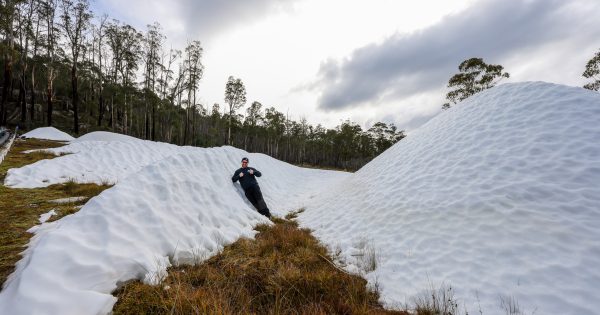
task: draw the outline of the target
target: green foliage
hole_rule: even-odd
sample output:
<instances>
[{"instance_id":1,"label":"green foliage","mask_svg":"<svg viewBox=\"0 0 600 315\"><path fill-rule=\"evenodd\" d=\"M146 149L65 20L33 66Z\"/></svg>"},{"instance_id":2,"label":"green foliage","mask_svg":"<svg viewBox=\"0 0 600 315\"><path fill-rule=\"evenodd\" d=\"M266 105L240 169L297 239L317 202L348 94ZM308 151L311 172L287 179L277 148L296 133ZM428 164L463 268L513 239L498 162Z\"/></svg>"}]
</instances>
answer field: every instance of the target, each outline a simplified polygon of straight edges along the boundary
<instances>
[{"instance_id":1,"label":"green foliage","mask_svg":"<svg viewBox=\"0 0 600 315\"><path fill-rule=\"evenodd\" d=\"M598 91L600 88L600 49L595 55L595 56L590 59L586 65L586 68L582 75L586 78L593 79L594 81L590 83L584 84L584 88L591 90Z\"/></svg>"},{"instance_id":2,"label":"green foliage","mask_svg":"<svg viewBox=\"0 0 600 315\"><path fill-rule=\"evenodd\" d=\"M482 58L471 58L462 62L459 66L460 73L456 74L449 79L448 86L450 88L456 88L448 93L447 94L447 98L449 102L444 104L441 108L446 109L450 108L450 102L455 104L477 93L495 86L502 78L509 78L509 74L503 71L504 67L500 65L486 64Z\"/></svg>"}]
</instances>

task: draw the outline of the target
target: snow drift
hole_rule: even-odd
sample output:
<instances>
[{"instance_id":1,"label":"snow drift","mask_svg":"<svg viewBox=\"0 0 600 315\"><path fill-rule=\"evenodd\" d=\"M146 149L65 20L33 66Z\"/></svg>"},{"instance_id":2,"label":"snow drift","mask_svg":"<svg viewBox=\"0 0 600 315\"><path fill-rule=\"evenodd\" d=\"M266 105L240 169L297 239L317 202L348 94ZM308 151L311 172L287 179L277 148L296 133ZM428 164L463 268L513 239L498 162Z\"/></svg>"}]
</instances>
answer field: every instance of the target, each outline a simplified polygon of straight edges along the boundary
<instances>
[{"instance_id":1,"label":"snow drift","mask_svg":"<svg viewBox=\"0 0 600 315\"><path fill-rule=\"evenodd\" d=\"M582 89L538 82L503 85L481 93L442 113L375 159L345 181L312 201L300 219L302 224L314 229L317 236L331 247L341 249L351 269L360 269L361 261L351 256L365 252L365 245L373 251L378 261L377 269L367 275L372 284L377 282L382 289L383 298L388 304L404 303L433 285L450 285L470 313L478 312L480 304L484 314L505 313L499 308L501 298L515 298L524 312L542 314L595 314L600 307L600 158L600 94Z\"/></svg>"},{"instance_id":2,"label":"snow drift","mask_svg":"<svg viewBox=\"0 0 600 315\"><path fill-rule=\"evenodd\" d=\"M88 314L109 313L116 299L110 294L120 282L132 279L141 279L148 283L158 283L166 274L166 268L172 264L199 262L213 255L224 246L242 237L254 237L254 225L271 222L257 213L244 196L239 184L231 184L231 177L243 156L249 156L251 165L263 173L259 181L267 203L274 214L280 215L303 206L307 197L316 195L321 187L328 186L348 176L348 173L299 168L261 154L252 154L230 147L207 149L177 146L102 133L84 136L65 146L51 151L73 154L38 162L23 168L10 170L5 183L17 187L40 187L73 179L79 182L101 182L109 180L117 184L88 201L80 211L57 221L39 226L15 272L9 277L0 296L0 314Z\"/></svg>"},{"instance_id":3,"label":"snow drift","mask_svg":"<svg viewBox=\"0 0 600 315\"><path fill-rule=\"evenodd\" d=\"M50 140L61 141L70 141L76 139L68 134L53 127L42 127L31 131L22 135L22 137L27 138L34 138Z\"/></svg>"},{"instance_id":4,"label":"snow drift","mask_svg":"<svg viewBox=\"0 0 600 315\"><path fill-rule=\"evenodd\" d=\"M253 237L253 224L268 222L246 201L238 185L232 185L229 179L243 156L249 156L251 165L264 172L259 181L272 213L280 215L303 206L307 209L300 217L301 225L308 227L333 250L340 249L348 270L363 272L372 284L378 283L384 301L390 305L407 302L433 285L449 284L470 313L500 314L500 298L517 300L523 312L541 314L595 314L600 307L600 191L600 95L583 89L536 82L503 85L483 92L442 113L354 174L298 168L261 154L252 154L230 147L207 149L176 146L107 133L91 133L51 151L73 153L9 171L4 183L14 187L40 187L73 179L79 182L109 182L117 184L86 203L80 211L53 223L42 223L0 295L0 314L93 314L109 312L115 300L110 294L120 281L136 278L155 284L164 274L168 264L188 262L213 255L220 247L242 236Z\"/></svg>"}]
</instances>

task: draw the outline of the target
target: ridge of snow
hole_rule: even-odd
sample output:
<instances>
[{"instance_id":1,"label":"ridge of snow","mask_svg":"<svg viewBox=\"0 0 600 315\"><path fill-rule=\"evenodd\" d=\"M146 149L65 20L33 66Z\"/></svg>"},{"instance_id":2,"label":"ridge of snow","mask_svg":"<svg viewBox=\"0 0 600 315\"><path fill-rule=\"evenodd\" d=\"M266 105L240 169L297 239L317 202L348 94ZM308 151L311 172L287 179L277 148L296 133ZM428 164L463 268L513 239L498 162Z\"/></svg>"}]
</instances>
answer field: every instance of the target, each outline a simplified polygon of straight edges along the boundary
<instances>
[{"instance_id":1,"label":"ridge of snow","mask_svg":"<svg viewBox=\"0 0 600 315\"><path fill-rule=\"evenodd\" d=\"M94 140L76 141L52 151L73 153L9 171L4 183L13 187L40 187L73 179L79 182L110 182L116 185L88 201L79 212L38 227L22 259L0 293L0 314L88 314L109 313L115 300L110 293L120 281L137 278L153 284L164 276L167 265L202 260L239 237L253 237L252 225L269 221L258 214L246 200L239 184L231 185L230 178L243 156L249 156L251 165L264 174L258 179L266 201L275 215L303 207L307 210L298 216L302 226L312 228L315 235L332 249L339 249L350 270L364 273L371 284L379 284L382 300L389 305L407 302L416 295L426 294L431 285L448 284L471 314L481 308L484 314L501 314L499 297L515 298L524 313L555 314L594 314L600 307L600 228L600 94L583 89L539 82L504 84L480 93L437 116L354 174L299 168L261 154L254 154L230 147L202 149L99 134ZM363 258L372 255L378 265L370 272Z\"/></svg>"},{"instance_id":2,"label":"ridge of snow","mask_svg":"<svg viewBox=\"0 0 600 315\"><path fill-rule=\"evenodd\" d=\"M50 140L61 141L71 141L75 139L75 138L68 134L53 127L41 127L28 132L22 135L21 137L28 138L33 138Z\"/></svg>"},{"instance_id":3,"label":"ridge of snow","mask_svg":"<svg viewBox=\"0 0 600 315\"><path fill-rule=\"evenodd\" d=\"M538 82L502 85L480 93L442 113L376 158L343 182L313 200L299 217L301 225L313 229L317 237L333 248L341 250L350 270L360 270L362 264L351 254L365 250L365 243L374 249L378 265L376 271L365 274L372 285L378 283L383 301L391 306L425 293L430 286L450 285L470 313L477 312L480 303L484 314L499 314L500 297L515 297L524 313L557 314L595 314L600 307L600 200L600 94L578 88Z\"/></svg>"},{"instance_id":4,"label":"ridge of snow","mask_svg":"<svg viewBox=\"0 0 600 315\"><path fill-rule=\"evenodd\" d=\"M230 147L208 149L176 146L135 139L135 141L121 142L88 141L70 144L62 149L76 151L71 155L55 158L31 167L27 173L12 169L11 177L15 182L42 183L40 179L46 176L54 181L66 176L73 176L86 164L97 163L90 174L96 172L104 175L77 177L77 180L97 180L111 173L118 179L116 185L90 200L76 213L38 227L14 273L8 279L0 296L0 314L94 314L110 312L116 300L110 293L117 287L118 283L132 279L141 279L148 283L156 283L166 275L166 268L172 264L199 262L215 254L224 246L242 237L254 237L253 226L270 221L258 213L246 199L239 184L232 184L231 177L242 156L248 156L252 166L262 171L263 176L258 179L266 201L273 214L281 215L304 206L306 196L317 194L321 187L331 185L347 177L348 173L299 168L261 154L254 154ZM109 158L118 156L121 160L112 164L118 172L110 173Z\"/></svg>"},{"instance_id":5,"label":"ridge of snow","mask_svg":"<svg viewBox=\"0 0 600 315\"><path fill-rule=\"evenodd\" d=\"M94 131L96 132L91 132L81 136L73 141L73 142L96 141L135 141L140 141L140 139L131 136L109 132L103 131Z\"/></svg>"}]
</instances>

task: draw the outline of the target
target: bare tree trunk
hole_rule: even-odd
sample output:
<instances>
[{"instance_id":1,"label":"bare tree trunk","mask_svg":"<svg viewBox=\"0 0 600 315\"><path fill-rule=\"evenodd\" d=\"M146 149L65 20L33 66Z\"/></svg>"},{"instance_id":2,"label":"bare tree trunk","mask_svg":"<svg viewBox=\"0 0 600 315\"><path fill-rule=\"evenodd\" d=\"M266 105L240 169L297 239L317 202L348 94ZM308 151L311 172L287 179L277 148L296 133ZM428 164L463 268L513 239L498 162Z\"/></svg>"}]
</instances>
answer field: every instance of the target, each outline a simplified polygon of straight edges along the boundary
<instances>
[{"instance_id":1,"label":"bare tree trunk","mask_svg":"<svg viewBox=\"0 0 600 315\"><path fill-rule=\"evenodd\" d=\"M21 108L21 115L20 119L21 123L25 123L26 121L26 113L27 115L26 105L25 84L25 77L23 73L19 81L19 95L18 102L17 102Z\"/></svg>"},{"instance_id":2,"label":"bare tree trunk","mask_svg":"<svg viewBox=\"0 0 600 315\"><path fill-rule=\"evenodd\" d=\"M33 124L35 116L35 64L32 64L31 79L31 87L30 91L31 97L30 118L30 120Z\"/></svg>"},{"instance_id":3,"label":"bare tree trunk","mask_svg":"<svg viewBox=\"0 0 600 315\"><path fill-rule=\"evenodd\" d=\"M79 129L78 108L79 102L78 87L77 66L75 60L74 63L72 67L72 86L73 100L74 122L74 133L77 134L79 133Z\"/></svg>"},{"instance_id":4,"label":"bare tree trunk","mask_svg":"<svg viewBox=\"0 0 600 315\"><path fill-rule=\"evenodd\" d=\"M51 80L52 74L53 76L52 69L50 69L47 90L47 126L52 126L52 121L53 101L53 80Z\"/></svg>"}]
</instances>

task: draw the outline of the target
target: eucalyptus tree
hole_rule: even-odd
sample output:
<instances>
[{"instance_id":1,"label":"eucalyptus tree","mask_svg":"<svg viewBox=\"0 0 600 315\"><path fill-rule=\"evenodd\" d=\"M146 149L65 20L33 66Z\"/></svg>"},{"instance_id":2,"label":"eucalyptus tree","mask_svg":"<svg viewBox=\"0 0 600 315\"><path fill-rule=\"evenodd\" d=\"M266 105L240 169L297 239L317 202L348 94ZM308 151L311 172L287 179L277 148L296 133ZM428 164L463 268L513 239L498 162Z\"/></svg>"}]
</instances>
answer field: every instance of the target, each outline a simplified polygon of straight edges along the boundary
<instances>
[{"instance_id":1,"label":"eucalyptus tree","mask_svg":"<svg viewBox=\"0 0 600 315\"><path fill-rule=\"evenodd\" d=\"M128 114L131 110L130 108L129 96L134 88L135 76L141 56L141 43L143 36L136 29L129 25L121 25L118 21L114 20L110 23L108 23L106 31L107 42L112 54L111 63L111 69L112 73L109 75L111 86L110 115L109 126L114 129L118 118L121 117L121 128L126 134L128 131ZM115 105L115 99L118 95L122 96L121 106ZM120 95L116 93L120 91Z\"/></svg>"},{"instance_id":2,"label":"eucalyptus tree","mask_svg":"<svg viewBox=\"0 0 600 315\"><path fill-rule=\"evenodd\" d=\"M44 20L45 24L45 30L44 45L46 49L45 64L44 64L46 71L46 100L47 104L46 115L46 120L47 126L51 126L52 124L53 105L54 93L53 83L57 76L56 64L57 52L57 42L60 35L60 29L56 26L55 21L58 4L58 0L43 0L40 4L40 13Z\"/></svg>"},{"instance_id":3,"label":"eucalyptus tree","mask_svg":"<svg viewBox=\"0 0 600 315\"><path fill-rule=\"evenodd\" d=\"M246 101L246 90L244 85L240 78L235 78L232 76L230 76L226 84L225 91L225 96L224 100L228 105L229 109L228 126L228 138L227 144L230 145L232 144L231 139L231 132L232 118L235 114L235 112L245 105Z\"/></svg>"},{"instance_id":4,"label":"eucalyptus tree","mask_svg":"<svg viewBox=\"0 0 600 315\"><path fill-rule=\"evenodd\" d=\"M186 56L183 64L185 76L183 84L187 93L187 104L184 125L184 134L183 143L187 144L188 138L193 138L196 108L196 94L199 83L203 75L204 67L201 61L203 50L199 41L193 41L185 47ZM192 130L192 137L188 137L190 126L190 115L192 120L191 124Z\"/></svg>"},{"instance_id":5,"label":"eucalyptus tree","mask_svg":"<svg viewBox=\"0 0 600 315\"><path fill-rule=\"evenodd\" d=\"M503 72L503 66L485 63L482 58L471 58L462 62L458 67L460 72L451 77L448 83L448 88L457 88L449 92L446 97L449 102L444 104L441 108L445 109L450 108L450 102L455 104L477 93L495 86L498 82L504 78L509 78L509 73Z\"/></svg>"},{"instance_id":6,"label":"eucalyptus tree","mask_svg":"<svg viewBox=\"0 0 600 315\"><path fill-rule=\"evenodd\" d=\"M244 122L244 126L246 130L244 137L244 149L247 150L251 149L256 150L252 147L258 135L259 126L263 124L264 118L262 112L262 105L259 101L254 101L246 110L246 117Z\"/></svg>"},{"instance_id":7,"label":"eucalyptus tree","mask_svg":"<svg viewBox=\"0 0 600 315\"><path fill-rule=\"evenodd\" d=\"M584 88L591 90L598 91L600 88L600 50L587 62L585 71L583 73L583 77L594 80L593 82L585 84Z\"/></svg>"},{"instance_id":8,"label":"eucalyptus tree","mask_svg":"<svg viewBox=\"0 0 600 315\"><path fill-rule=\"evenodd\" d=\"M71 54L71 73L72 99L74 115L74 133L78 134L79 130L78 105L79 107L78 76L78 66L79 58L84 48L83 43L86 31L89 29L92 14L89 8L89 4L88 0L61 0L61 26L68 42Z\"/></svg>"},{"instance_id":9,"label":"eucalyptus tree","mask_svg":"<svg viewBox=\"0 0 600 315\"><path fill-rule=\"evenodd\" d=\"M35 119L36 88L36 72L38 64L38 50L42 45L41 41L42 25L43 14L42 13L42 1L36 0L31 0L31 2L35 2L35 13L34 17L35 19L32 23L32 59L33 61L31 66L30 91L31 106L30 111L30 120L32 123Z\"/></svg>"},{"instance_id":10,"label":"eucalyptus tree","mask_svg":"<svg viewBox=\"0 0 600 315\"><path fill-rule=\"evenodd\" d=\"M106 35L105 30L107 26L108 15L105 14L100 17L98 25L93 28L94 37L96 41L98 56L98 65L96 68L97 76L99 81L98 102L98 113L97 126L101 126L104 114L105 109L104 98L104 91L105 77L103 69L103 61L104 39Z\"/></svg>"},{"instance_id":11,"label":"eucalyptus tree","mask_svg":"<svg viewBox=\"0 0 600 315\"><path fill-rule=\"evenodd\" d=\"M27 115L26 100L26 74L28 71L28 65L29 41L31 37L32 29L32 20L34 9L33 1L25 1L16 6L16 15L15 13L17 35L19 43L18 65L19 75L18 81L19 91L17 105L21 110L20 120L23 124L26 120Z\"/></svg>"},{"instance_id":12,"label":"eucalyptus tree","mask_svg":"<svg viewBox=\"0 0 600 315\"><path fill-rule=\"evenodd\" d=\"M37 38L40 30L34 30L34 17L37 21L37 15L39 2L35 0L30 0L21 3L16 7L17 11L15 15L17 23L16 27L19 40L19 68L20 72L19 77L19 95L17 104L21 108L20 123L25 123L27 119L27 100L26 96L27 86L27 76L30 65L32 59L29 55L30 41L33 46L37 46ZM32 103L32 115L34 107ZM32 77L34 77L34 73L32 72Z\"/></svg>"},{"instance_id":13,"label":"eucalyptus tree","mask_svg":"<svg viewBox=\"0 0 600 315\"><path fill-rule=\"evenodd\" d=\"M4 38L2 42L2 46L4 69L2 96L0 100L0 125L6 125L8 116L7 111L7 103L10 93L11 95L10 89L12 78L12 70L15 52L14 44L14 22L17 6L22 1L18 0L2 0L0 7L0 30Z\"/></svg>"},{"instance_id":14,"label":"eucalyptus tree","mask_svg":"<svg viewBox=\"0 0 600 315\"><path fill-rule=\"evenodd\" d=\"M143 58L145 62L144 77L144 97L146 100L144 101L145 111L145 138L148 138L148 135L151 134L151 139L155 141L156 108L157 105L154 97L150 98L148 96L149 93L153 93L158 94L157 85L157 74L162 66L160 53L162 49L163 42L166 38L166 36L162 34L160 23L156 22L150 25L147 25L147 31L143 40ZM151 112L149 112L148 105L149 100L151 104Z\"/></svg>"}]
</instances>

